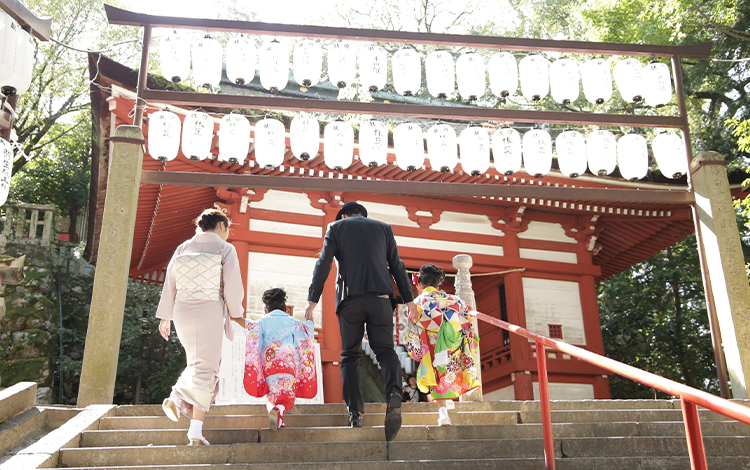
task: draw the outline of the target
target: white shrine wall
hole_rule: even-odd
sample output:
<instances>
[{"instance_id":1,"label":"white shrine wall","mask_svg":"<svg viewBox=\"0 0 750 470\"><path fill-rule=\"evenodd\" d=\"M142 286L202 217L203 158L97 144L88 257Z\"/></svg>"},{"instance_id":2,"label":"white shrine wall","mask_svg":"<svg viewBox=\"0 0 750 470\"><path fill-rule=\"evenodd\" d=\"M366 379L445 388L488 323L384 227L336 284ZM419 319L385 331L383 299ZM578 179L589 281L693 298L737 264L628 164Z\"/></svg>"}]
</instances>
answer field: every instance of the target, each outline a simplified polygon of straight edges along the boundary
<instances>
[{"instance_id":1,"label":"white shrine wall","mask_svg":"<svg viewBox=\"0 0 750 470\"><path fill-rule=\"evenodd\" d=\"M567 383L549 382L549 388L550 400L594 400L594 389L592 384ZM515 400L514 386L510 385L499 389L484 393L483 396L484 401L500 401ZM537 382L533 382L533 386L534 400L539 400L539 386Z\"/></svg>"},{"instance_id":2,"label":"white shrine wall","mask_svg":"<svg viewBox=\"0 0 750 470\"><path fill-rule=\"evenodd\" d=\"M542 279L526 277L522 278L525 307L526 327L531 330L544 335L549 335L548 324L557 324L562 325L563 341L577 345L582 345L586 344L579 286L577 282Z\"/></svg>"}]
</instances>

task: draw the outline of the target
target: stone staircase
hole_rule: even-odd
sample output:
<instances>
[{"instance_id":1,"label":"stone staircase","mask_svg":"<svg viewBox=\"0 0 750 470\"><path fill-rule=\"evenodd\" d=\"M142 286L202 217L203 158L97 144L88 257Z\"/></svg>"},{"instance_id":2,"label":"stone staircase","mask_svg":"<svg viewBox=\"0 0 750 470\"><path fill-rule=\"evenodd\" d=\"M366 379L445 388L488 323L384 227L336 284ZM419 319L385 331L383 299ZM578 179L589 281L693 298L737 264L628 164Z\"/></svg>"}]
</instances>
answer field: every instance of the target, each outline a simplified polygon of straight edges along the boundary
<instances>
[{"instance_id":1,"label":"stone staircase","mask_svg":"<svg viewBox=\"0 0 750 470\"><path fill-rule=\"evenodd\" d=\"M175 423L164 417L159 406L101 406L67 411L70 419L56 427L50 426L19 439L16 446L8 446L14 426L0 424L0 443L6 443L0 463L0 470L20 470L28 468L123 469L275 470L300 468L329 469L428 468L432 465L450 469L522 469L544 469L541 417L538 402L458 403L451 413L453 427L437 427L434 404L404 404L403 427L395 442L385 443L383 425L385 404L367 404L364 428L349 429L343 404L298 405L286 416L287 428L277 432L268 430L264 405L229 405L213 407L203 430L212 447L186 447L187 418ZM611 401L554 401L551 406L558 470L644 469L674 470L690 468L679 401ZM700 412L709 465L712 470L750 469L750 427L704 409ZM39 414L49 411L32 407L20 412ZM4 409L6 401L0 401L0 410Z\"/></svg>"}]
</instances>

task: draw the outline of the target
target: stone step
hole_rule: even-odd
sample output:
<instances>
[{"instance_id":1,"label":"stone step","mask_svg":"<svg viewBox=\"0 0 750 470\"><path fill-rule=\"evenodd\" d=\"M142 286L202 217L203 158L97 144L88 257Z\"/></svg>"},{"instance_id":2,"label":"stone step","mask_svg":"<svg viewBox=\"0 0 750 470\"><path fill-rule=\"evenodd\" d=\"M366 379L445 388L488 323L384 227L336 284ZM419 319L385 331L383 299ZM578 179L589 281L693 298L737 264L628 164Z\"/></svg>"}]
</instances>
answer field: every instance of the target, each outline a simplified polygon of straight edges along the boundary
<instances>
[{"instance_id":1,"label":"stone step","mask_svg":"<svg viewBox=\"0 0 750 470\"><path fill-rule=\"evenodd\" d=\"M269 443L199 446L161 446L137 447L81 448L61 449L58 466L68 467L127 466L193 464L242 463L337 462L408 460L439 459L458 459L537 458L543 455L543 439L515 439L510 440L475 440L469 447L460 441L395 441L388 444L384 442L330 442L308 443L300 442L283 444ZM556 446L559 455L559 442Z\"/></svg>"},{"instance_id":2,"label":"stone step","mask_svg":"<svg viewBox=\"0 0 750 470\"><path fill-rule=\"evenodd\" d=\"M174 422L163 416L138 416L134 417L115 417L103 418L100 423L100 430L107 430L128 429L132 430L147 429L186 429L189 425L189 420L183 416L178 422ZM204 429L249 429L256 428L260 429L268 427L268 417L266 413L262 415L240 416L225 415L207 416ZM514 424L518 423L518 412L454 412L450 414L453 425ZM285 416L285 424L289 427L348 427L348 416L340 414L302 415L290 415ZM407 413L403 415L402 420L403 425L417 425L428 426L437 424L437 413ZM367 414L365 418L364 426L383 426L385 414Z\"/></svg>"},{"instance_id":3,"label":"stone step","mask_svg":"<svg viewBox=\"0 0 750 470\"><path fill-rule=\"evenodd\" d=\"M277 433L268 429L206 429L205 436L213 445L224 444L262 442L342 442L383 441L384 435L382 427L344 428L336 427L296 428L288 427ZM448 426L403 426L398 437L398 441L498 439L525 438L539 438L542 434L541 424L518 424L514 425ZM559 438L578 437L595 437L684 436L684 424L675 422L615 422L611 423L569 423L552 425L554 436ZM186 433L184 429L149 429L136 432L125 430L97 430L83 432L80 447L97 447L182 445L186 443ZM704 436L750 436L750 426L737 422L707 421L701 425Z\"/></svg>"},{"instance_id":4,"label":"stone step","mask_svg":"<svg viewBox=\"0 0 750 470\"><path fill-rule=\"evenodd\" d=\"M456 459L463 460L538 458L543 454L543 439L472 440L469 446L465 441L432 441L356 442L286 443L282 445L271 443L200 446L173 446L78 448L61 449L58 464L62 467L98 467L213 464L242 463L343 462L402 460L406 461ZM593 458L638 456L642 458L683 457L687 455L686 439L677 437L641 437L637 438L564 438L555 440L555 453L557 458ZM747 457L749 437L704 437L707 455L714 457Z\"/></svg>"},{"instance_id":5,"label":"stone step","mask_svg":"<svg viewBox=\"0 0 750 470\"><path fill-rule=\"evenodd\" d=\"M11 418L30 409L35 406L36 402L37 384L32 382L21 382L0 391L0 424Z\"/></svg>"},{"instance_id":6,"label":"stone step","mask_svg":"<svg viewBox=\"0 0 750 470\"><path fill-rule=\"evenodd\" d=\"M683 422L682 411L678 409L672 410L668 409L646 410L601 410L597 411L577 410L560 410L552 412L552 423L605 422ZM519 415L519 423L542 423L541 412L535 411L521 411ZM699 409L699 416L701 421L731 421L731 419L718 413L704 409Z\"/></svg>"},{"instance_id":7,"label":"stone step","mask_svg":"<svg viewBox=\"0 0 750 470\"><path fill-rule=\"evenodd\" d=\"M467 470L467 462L463 460L430 460L422 461L417 464L413 460L380 462L372 461L337 463L241 464L199 464L161 465L132 467L105 466L97 467L72 467L67 470L133 470L137 469L152 470L285 470L412 470L416 468L429 468L433 466L442 470ZM614 469L651 470L684 470L690 467L688 457L667 457L649 458L629 457L627 458L560 458L556 460L556 470L600 470L609 468ZM528 458L516 459L508 458L506 459L492 459L472 460L470 468L474 470L541 470L544 466L544 460L540 458ZM738 470L750 468L750 457L729 457L713 458L709 457L708 462L710 470Z\"/></svg>"},{"instance_id":8,"label":"stone step","mask_svg":"<svg viewBox=\"0 0 750 470\"><path fill-rule=\"evenodd\" d=\"M659 409L681 409L679 401L673 400L581 400L577 401L550 401L551 410L623 410L638 409L642 410ZM463 412L478 411L539 411L539 401L499 401L497 402L460 402L455 404L455 411ZM266 410L265 405L234 404L230 405L216 405L211 408L210 415L250 415L263 414ZM288 414L346 414L347 410L344 404L305 404L295 406ZM125 405L117 407L115 416L156 416L162 414L161 405ZM404 403L402 409L404 413L418 412L433 412L437 409L434 403ZM365 407L365 413L385 413L385 403L367 403Z\"/></svg>"},{"instance_id":9,"label":"stone step","mask_svg":"<svg viewBox=\"0 0 750 470\"><path fill-rule=\"evenodd\" d=\"M655 410L610 410L588 411L558 410L552 412L552 423L647 422L682 422L682 410L664 409ZM474 411L466 412L453 410L450 414L453 425L484 425L541 423L541 413L537 411ZM186 429L189 423L188 419L183 417L176 424L161 414L152 416L115 416L102 419L100 430L129 429ZM209 414L205 425L207 429L216 429L227 428L240 429L255 428L262 429L267 427L267 415L264 413L252 415L235 415ZM290 414L286 418L286 424L290 427L347 427L348 421L346 414ZM407 412L403 414L403 424L432 426L436 424L437 416L434 409L430 412ZM709 410L700 410L699 414L702 422L730 420L730 419ZM365 426L378 426L383 424L385 414L365 414Z\"/></svg>"}]
</instances>

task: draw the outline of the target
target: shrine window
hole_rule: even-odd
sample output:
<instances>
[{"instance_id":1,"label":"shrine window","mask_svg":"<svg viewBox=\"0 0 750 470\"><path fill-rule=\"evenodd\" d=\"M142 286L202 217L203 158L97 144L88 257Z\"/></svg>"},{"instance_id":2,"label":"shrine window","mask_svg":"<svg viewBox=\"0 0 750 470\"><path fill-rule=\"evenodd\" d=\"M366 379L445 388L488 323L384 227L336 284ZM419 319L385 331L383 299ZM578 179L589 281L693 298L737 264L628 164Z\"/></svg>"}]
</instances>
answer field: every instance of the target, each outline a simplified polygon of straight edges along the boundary
<instances>
[{"instance_id":1,"label":"shrine window","mask_svg":"<svg viewBox=\"0 0 750 470\"><path fill-rule=\"evenodd\" d=\"M562 325L560 324L548 324L549 333L549 337L555 339L563 339Z\"/></svg>"}]
</instances>

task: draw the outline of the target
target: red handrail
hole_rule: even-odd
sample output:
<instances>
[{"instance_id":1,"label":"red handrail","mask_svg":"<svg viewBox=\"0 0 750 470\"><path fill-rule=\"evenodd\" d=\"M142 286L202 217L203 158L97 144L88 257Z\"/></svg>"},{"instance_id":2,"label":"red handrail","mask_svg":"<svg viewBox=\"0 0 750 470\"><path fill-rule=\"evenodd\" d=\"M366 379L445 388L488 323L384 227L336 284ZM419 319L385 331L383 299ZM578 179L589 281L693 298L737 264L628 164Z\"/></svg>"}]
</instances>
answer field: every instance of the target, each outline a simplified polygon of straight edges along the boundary
<instances>
[{"instance_id":1,"label":"red handrail","mask_svg":"<svg viewBox=\"0 0 750 470\"><path fill-rule=\"evenodd\" d=\"M552 438L551 415L549 403L545 346L569 355L614 373L680 398L681 400L689 454L692 470L708 470L697 407L698 405L750 425L750 408L654 374L555 339L550 338L513 324L501 320L482 313L476 312L477 319L534 341L536 345L543 430L545 446L545 462L547 470L555 470L555 465Z\"/></svg>"}]
</instances>

